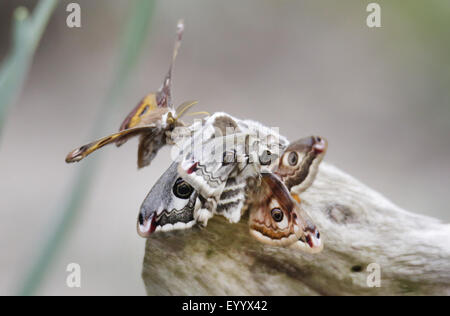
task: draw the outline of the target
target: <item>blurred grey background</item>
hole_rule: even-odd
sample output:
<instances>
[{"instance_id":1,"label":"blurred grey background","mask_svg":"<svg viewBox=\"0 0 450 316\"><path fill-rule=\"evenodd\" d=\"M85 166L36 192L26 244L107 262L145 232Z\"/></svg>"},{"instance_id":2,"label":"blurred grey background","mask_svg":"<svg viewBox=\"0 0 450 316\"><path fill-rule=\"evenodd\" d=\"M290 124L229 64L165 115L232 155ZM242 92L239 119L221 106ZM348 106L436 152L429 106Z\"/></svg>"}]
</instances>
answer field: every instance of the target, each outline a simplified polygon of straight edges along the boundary
<instances>
[{"instance_id":1,"label":"blurred grey background","mask_svg":"<svg viewBox=\"0 0 450 316\"><path fill-rule=\"evenodd\" d=\"M380 192L404 209L449 221L450 153L450 1L377 1L382 7L382 28L370 29L366 26L366 6L371 1L275 1L263 0L241 1L166 1L158 1L142 57L121 100L121 106L109 114L107 133L116 131L124 117L144 95L158 88L167 69L171 54L176 23L179 18L185 18L186 31L174 73L174 98L176 104L193 99L200 100L196 110L225 111L240 118L250 118L271 126L277 126L291 140L312 134L324 135L329 141L329 150L325 159ZM91 131L113 73L120 33L129 8L127 1L79 0L82 10L82 28L70 30L66 25L66 1L61 1L46 30L21 96L10 112L1 137L0 152L0 294L13 294L54 223L81 165L66 165L64 157L72 149L102 135L92 135ZM121 148L105 147L99 155L101 162L93 187L39 293L46 295L69 295L146 294L140 276L145 241L137 236L135 226L139 206L147 193L168 164L168 151L164 150L150 167L137 171L136 162L137 140L132 140ZM4 57L9 47L12 10L20 4L33 9L36 1L4 0L0 2L0 59ZM66 265L72 262L80 263L82 271L81 289L71 289L66 286Z\"/></svg>"}]
</instances>

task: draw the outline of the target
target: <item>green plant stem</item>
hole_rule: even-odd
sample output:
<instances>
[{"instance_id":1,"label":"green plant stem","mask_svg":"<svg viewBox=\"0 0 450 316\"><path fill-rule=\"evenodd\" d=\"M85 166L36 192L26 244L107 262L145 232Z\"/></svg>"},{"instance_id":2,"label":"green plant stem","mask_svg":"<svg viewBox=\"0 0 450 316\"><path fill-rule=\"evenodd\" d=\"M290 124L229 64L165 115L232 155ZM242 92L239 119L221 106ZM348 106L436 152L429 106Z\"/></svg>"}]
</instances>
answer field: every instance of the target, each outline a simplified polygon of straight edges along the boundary
<instances>
[{"instance_id":1,"label":"green plant stem","mask_svg":"<svg viewBox=\"0 0 450 316\"><path fill-rule=\"evenodd\" d=\"M28 10L24 7L18 7L14 12L13 40L11 52L4 61L0 70L0 134L2 129L8 110L16 100L20 92L32 62L35 51L47 25L50 17L57 5L58 0L41 0L37 5L32 16L29 16Z\"/></svg>"},{"instance_id":2,"label":"green plant stem","mask_svg":"<svg viewBox=\"0 0 450 316\"><path fill-rule=\"evenodd\" d=\"M45 243L37 259L33 264L27 275L22 287L19 291L19 295L33 295L37 291L43 280L47 271L58 251L61 247L70 229L73 225L75 217L79 214L82 206L88 195L96 171L99 160L97 155L77 166L81 169L77 175L75 181L71 187L72 189L67 198L65 207L61 210L59 218L48 239ZM98 113L96 122L93 128L93 138L97 138L107 124L108 120L104 113L111 113L118 103L119 96L123 93L128 78L137 61L143 45L148 34L149 26L154 8L154 0L135 0L132 4L132 10L125 26L120 45L120 51L115 75L110 85L110 88L105 100Z\"/></svg>"}]
</instances>

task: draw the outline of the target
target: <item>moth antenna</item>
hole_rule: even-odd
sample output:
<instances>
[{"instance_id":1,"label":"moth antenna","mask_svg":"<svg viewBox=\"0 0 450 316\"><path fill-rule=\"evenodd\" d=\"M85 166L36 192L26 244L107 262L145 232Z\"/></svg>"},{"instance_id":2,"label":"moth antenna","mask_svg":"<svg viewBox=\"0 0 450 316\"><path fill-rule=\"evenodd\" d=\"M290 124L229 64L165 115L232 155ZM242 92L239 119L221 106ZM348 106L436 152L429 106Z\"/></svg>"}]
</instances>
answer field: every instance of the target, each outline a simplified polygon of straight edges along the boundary
<instances>
[{"instance_id":1,"label":"moth antenna","mask_svg":"<svg viewBox=\"0 0 450 316\"><path fill-rule=\"evenodd\" d=\"M211 114L209 112L205 111L198 111L200 112L195 112L186 114L186 116L202 115L205 115L210 116Z\"/></svg>"},{"instance_id":2,"label":"moth antenna","mask_svg":"<svg viewBox=\"0 0 450 316\"><path fill-rule=\"evenodd\" d=\"M182 37L184 30L184 20L179 20L177 24L177 29L175 42L173 52L172 58L167 75L164 79L163 83L157 93L157 102L159 106L166 107L172 107L171 92L172 70L173 72L174 65L179 49L181 45Z\"/></svg>"},{"instance_id":3,"label":"moth antenna","mask_svg":"<svg viewBox=\"0 0 450 316\"><path fill-rule=\"evenodd\" d=\"M187 101L185 102L184 102L179 106L178 107L175 111L178 119L182 117L183 116L185 112L198 103L198 101Z\"/></svg>"}]
</instances>

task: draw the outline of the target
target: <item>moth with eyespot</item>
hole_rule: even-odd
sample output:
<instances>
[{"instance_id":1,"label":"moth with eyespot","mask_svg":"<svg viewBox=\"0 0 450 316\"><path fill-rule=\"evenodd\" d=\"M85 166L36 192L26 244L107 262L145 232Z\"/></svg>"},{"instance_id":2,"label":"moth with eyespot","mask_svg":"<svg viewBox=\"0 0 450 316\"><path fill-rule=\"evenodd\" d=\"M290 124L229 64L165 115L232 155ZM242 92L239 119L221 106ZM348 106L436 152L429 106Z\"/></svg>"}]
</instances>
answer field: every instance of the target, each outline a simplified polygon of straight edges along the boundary
<instances>
[{"instance_id":1,"label":"moth with eyespot","mask_svg":"<svg viewBox=\"0 0 450 316\"><path fill-rule=\"evenodd\" d=\"M263 243L276 246L286 246L311 253L320 252L323 246L319 232L317 228L298 202L291 196L288 188L275 172L263 173L248 177L244 176L240 173L231 172L226 182L223 183L223 188L214 209L209 210L211 215L215 214L222 215L232 222L238 222L244 210L249 212L249 227L251 235ZM196 223L206 225L203 218L202 210L205 206L207 196L203 196L181 177L179 163L173 163L155 185L142 204L139 216L138 231L141 236L148 237L155 231L166 231L176 229L184 229L192 226ZM315 137L308 137L295 142L288 146L282 157L294 152L300 157L308 157L316 146L324 149L315 155L313 159L300 159L295 164L291 161L281 159L273 168L277 171L286 167L295 170L290 177L296 187L311 176L310 184L317 173L315 159L321 160L326 149L326 140ZM184 200L177 196L180 185L187 187L183 191L187 192ZM165 214L170 220L163 221L161 214ZM204 185L197 183L197 187ZM301 172L295 168L303 169ZM308 177L303 176L308 173ZM285 161L288 165L284 166Z\"/></svg>"},{"instance_id":2,"label":"moth with eyespot","mask_svg":"<svg viewBox=\"0 0 450 316\"><path fill-rule=\"evenodd\" d=\"M327 141L319 137L309 137L289 144L287 140L277 132L257 122L249 120L240 120L225 113L217 113L187 127L180 119L187 109L196 102L186 102L174 109L171 98L171 85L172 69L180 44L184 25L180 22L178 26L177 37L170 67L161 87L157 92L146 96L130 113L121 125L119 132L77 148L67 155L66 162L80 161L90 154L106 145L114 143L119 147L132 137L139 136L138 163L139 168L149 165L159 150L167 144L173 145L177 143L174 135L178 128L186 127L189 133L187 140L181 142L182 155L180 161L175 161L156 183L142 203L138 220L138 233L145 238L157 231L165 231L188 228L198 223L206 226L208 219L215 214L223 216L233 223L238 222L243 212L248 209L250 215L249 224L251 234L260 241L272 245L286 246L311 252L318 252L323 248L319 232L306 213L302 210L298 195L311 185L317 173L318 167L327 149ZM199 142L201 147L200 151L186 149L193 142ZM225 145L229 139L234 140L229 148L216 145ZM213 153L218 153L220 159L212 159Z\"/></svg>"}]
</instances>

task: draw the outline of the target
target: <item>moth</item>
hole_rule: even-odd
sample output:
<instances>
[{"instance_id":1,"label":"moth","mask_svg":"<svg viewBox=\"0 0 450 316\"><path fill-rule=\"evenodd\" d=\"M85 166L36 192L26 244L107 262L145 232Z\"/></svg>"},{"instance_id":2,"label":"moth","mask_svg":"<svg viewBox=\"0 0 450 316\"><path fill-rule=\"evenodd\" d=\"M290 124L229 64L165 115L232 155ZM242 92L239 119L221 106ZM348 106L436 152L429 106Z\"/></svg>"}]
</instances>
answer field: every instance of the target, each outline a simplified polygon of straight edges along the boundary
<instances>
[{"instance_id":1,"label":"moth","mask_svg":"<svg viewBox=\"0 0 450 316\"><path fill-rule=\"evenodd\" d=\"M69 153L66 158L67 163L79 161L106 145L114 143L119 147L132 137L139 136L138 157L138 169L149 165L161 148L166 145L173 145L178 149L177 158L158 180L142 203L138 217L137 228L139 235L147 237L155 232L189 228L197 224L206 226L209 219L215 215L223 216L232 223L238 222L244 212L249 211L249 228L251 235L263 243L294 248L314 253L320 251L323 246L318 229L302 208L299 195L312 184L327 148L327 141L320 137L307 137L291 143L276 131L252 120L241 120L224 113L216 113L188 126L180 120L184 113L197 102L185 102L175 109L172 102L171 90L172 70L180 45L185 24L179 21L175 44L169 69L159 90L146 96L127 116L121 125L118 132L77 148Z\"/></svg>"},{"instance_id":2,"label":"moth","mask_svg":"<svg viewBox=\"0 0 450 316\"><path fill-rule=\"evenodd\" d=\"M242 153L235 147L232 156L234 160L227 161L225 154L223 160L215 161L209 153L211 148L217 148L209 145L224 141L229 136L238 138L241 134L237 133L223 137L212 138L200 147L205 155L204 161L196 161L193 153L189 152L171 166L156 183L142 204L138 224L138 233L146 238L156 231L166 231L191 227L197 223L206 226L207 220L215 214L222 215L231 222L238 222L245 211L249 212L249 227L251 235L263 243L300 249L312 253L319 252L323 246L318 229L310 218L302 208L297 195L305 190L315 178L319 164L327 149L326 139L319 137L310 137L301 139L284 148L281 157L269 159L263 155L252 163L245 159L239 161L238 156ZM226 115L222 113L214 116L222 121ZM245 139L234 144L242 145L251 141ZM272 146L263 147L263 153ZM243 148L244 156L250 154ZM187 214L181 221L180 214ZM260 165L268 167L264 172ZM226 153L219 147L219 152ZM238 127L241 122L235 122ZM165 193L164 198L160 198Z\"/></svg>"},{"instance_id":3,"label":"moth","mask_svg":"<svg viewBox=\"0 0 450 316\"><path fill-rule=\"evenodd\" d=\"M299 195L311 186L317 174L321 160L322 161L328 147L328 143L325 138L317 136L310 136L312 137L303 138L291 143L281 156L278 164L273 168L272 172L281 180L282 184L272 179L272 184L269 185L278 201L282 201L294 204L295 214L299 220L303 233L295 243L290 244L290 247L306 251L312 253L320 252L323 248L320 233L311 219L301 207L301 201ZM282 220L289 215L283 214L280 221L280 213L276 207L271 209L259 198L256 203L260 203L260 209L266 208L265 212L253 212L250 216L250 226L251 232L255 237L261 241L271 242L265 238L274 238L269 235L273 231L266 228L268 226L273 227L273 223L267 226L269 209L273 220L282 222ZM295 202L288 199L288 191ZM268 236L260 232L265 232Z\"/></svg>"},{"instance_id":4,"label":"moth","mask_svg":"<svg viewBox=\"0 0 450 316\"><path fill-rule=\"evenodd\" d=\"M119 128L119 132L115 133L79 147L70 152L66 157L65 161L68 163L77 162L83 159L95 151L106 145L114 143L119 147L133 137L139 136L138 157L138 168L142 168L150 164L156 155L159 149L170 142L170 134L173 129L185 125L180 119L187 110L198 102L194 101L188 101L183 103L175 109L172 102L171 88L173 67L176 59L181 42L184 29L184 25L183 21L178 21L176 38L171 62L167 73L161 86L157 92L148 94L138 104L126 117Z\"/></svg>"}]
</instances>

